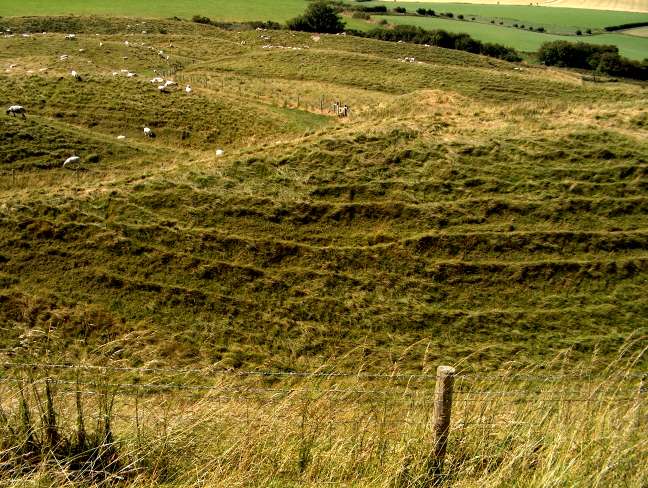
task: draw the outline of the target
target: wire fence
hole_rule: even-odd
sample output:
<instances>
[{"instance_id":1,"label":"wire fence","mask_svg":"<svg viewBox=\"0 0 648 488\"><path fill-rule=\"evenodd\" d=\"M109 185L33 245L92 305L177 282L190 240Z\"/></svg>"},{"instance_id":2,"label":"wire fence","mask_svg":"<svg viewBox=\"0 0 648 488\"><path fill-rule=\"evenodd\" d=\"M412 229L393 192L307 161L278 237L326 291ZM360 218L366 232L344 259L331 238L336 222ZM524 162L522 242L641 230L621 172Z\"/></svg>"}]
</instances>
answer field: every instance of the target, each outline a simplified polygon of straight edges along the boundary
<instances>
[{"instance_id":1,"label":"wire fence","mask_svg":"<svg viewBox=\"0 0 648 488\"><path fill-rule=\"evenodd\" d=\"M384 373L321 371L299 372L295 371L241 370L210 368L132 367L128 366L4 361L0 363L0 368L9 371L28 372L27 378L22 377L0 376L0 384L46 383L71 388L86 395L101 394L109 389L112 395L137 397L145 395L175 394L205 401L219 401L236 398L243 400L268 396L279 398L312 396L334 398L347 402L375 399L399 403L431 401L433 392L431 387L420 382L436 383L438 375L425 373ZM556 403L561 402L624 402L635 401L646 392L645 382L648 373L636 372L623 372L599 378L590 373L564 372L548 375L530 375L525 372L517 373L513 371L505 375L498 373L460 373L456 375L458 386L452 392L460 402ZM106 377L90 379L80 377L80 373L133 373L139 376L127 382L110 380ZM246 378L287 380L290 384L273 385L236 383L221 384L223 379L235 381ZM532 383L579 379L581 388L550 388ZM164 378L146 378L150 374L193 375L192 380L200 383L169 381ZM383 388L377 389L343 383L338 385L337 380L353 380L357 382L383 380ZM472 388L470 381L491 381L497 385L494 389L484 389L482 384ZM74 373L76 377L55 377L56 370ZM611 378L617 380L613 388L604 387ZM42 372L39 379L32 376L35 371ZM312 378L316 383L307 383ZM639 387L634 383L640 379ZM394 380L402 384L391 384ZM208 383L220 380L215 384Z\"/></svg>"}]
</instances>

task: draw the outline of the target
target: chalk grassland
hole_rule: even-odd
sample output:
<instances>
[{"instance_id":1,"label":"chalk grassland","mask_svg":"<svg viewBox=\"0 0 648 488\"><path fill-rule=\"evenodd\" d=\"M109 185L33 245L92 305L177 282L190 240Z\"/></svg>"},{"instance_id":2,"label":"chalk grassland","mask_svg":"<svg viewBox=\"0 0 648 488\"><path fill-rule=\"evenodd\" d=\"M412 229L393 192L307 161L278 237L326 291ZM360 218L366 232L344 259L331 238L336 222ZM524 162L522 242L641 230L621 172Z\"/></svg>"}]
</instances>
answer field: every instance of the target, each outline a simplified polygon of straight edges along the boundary
<instances>
[{"instance_id":1,"label":"chalk grassland","mask_svg":"<svg viewBox=\"0 0 648 488\"><path fill-rule=\"evenodd\" d=\"M644 0L540 0L532 4L544 7L554 7L579 9L612 11L633 12L648 13L648 7ZM465 3L506 5L523 6L528 6L530 2L526 2L519 0L467 0ZM414 5L421 3L428 3L432 4L437 3L427 0L412 0L409 2L397 2L400 3L410 3ZM382 2L386 4L391 4L394 2Z\"/></svg>"},{"instance_id":2,"label":"chalk grassland","mask_svg":"<svg viewBox=\"0 0 648 488\"><path fill-rule=\"evenodd\" d=\"M225 374L198 376L151 369L146 374L128 373L129 379L120 379L116 371L80 370L78 377L55 369L29 370L34 386L26 382L21 399L16 387L0 384L0 405L5 413L16 411L19 397L23 404L23 417L6 416L0 424L3 478L9 486L76 487L90 486L173 487L229 487L233 486L308 487L336 486L413 488L430 485L434 440L432 431L433 377L398 377L398 362L382 377L329 377L323 372L339 370L332 361L314 378L247 377ZM622 352L603 373L590 376L590 361L563 370L564 376L553 377L510 363L495 376L463 374L456 380L447 456L442 476L435 479L438 485L468 488L522 486L526 487L567 486L578 488L620 486L642 488L648 476L645 439L646 405L637 389L639 378L626 376L638 357ZM96 435L105 435L106 402L110 402L110 440L97 452L80 450L72 464L63 455L68 438L77 445L79 431L86 446L94 444ZM54 376L51 398L56 417L52 423L37 408L47 411L43 382L45 375ZM21 440L26 425L32 429L31 447L45 445L41 455L11 441ZM569 359L562 355L542 365L555 369ZM122 383L111 396L101 385ZM5 369L5 380L22 376L18 371ZM83 391L76 405L74 391ZM167 392L163 385L178 385Z\"/></svg>"},{"instance_id":3,"label":"chalk grassland","mask_svg":"<svg viewBox=\"0 0 648 488\"><path fill-rule=\"evenodd\" d=\"M121 20L110 34L80 33L78 41L66 41L58 33L0 39L3 71L0 104L21 103L29 107L29 119L2 118L2 181L2 318L14 325L2 336L3 348L15 348L27 331L56 322L74 338L82 329L86 340L61 349L62 360L77 357L109 337L124 344L119 356L131 363L218 363L227 367L313 368L327 358L346 354L346 366L361 360L380 370L398 356L406 368L419 370L423 356L430 361L455 361L478 350L472 361L487 370L512 357L529 364L565 348L573 348L575 360L593 353L610 354L630 332L646 330L646 98L638 85L589 85L570 72L518 66L461 52L338 36L313 37L289 32L228 32L189 23L146 20L150 34L130 34L142 22ZM162 95L146 80L154 71L174 70L177 81L192 84L195 93ZM353 117L343 122L319 111L336 99L351 104ZM62 158L75 152L85 159L78 172L60 169ZM123 69L136 70L141 76L129 80L111 73ZM142 125L151 126L159 136L151 142L141 135ZM88 19L81 24L104 32L103 21ZM71 68L81 72L83 83L70 80ZM227 157L216 160L212 152L224 147ZM160 48L170 55L169 65L156 54ZM415 56L416 64L398 61L404 55Z\"/></svg>"},{"instance_id":4,"label":"chalk grassland","mask_svg":"<svg viewBox=\"0 0 648 488\"><path fill-rule=\"evenodd\" d=\"M403 16L375 16L374 19L384 19L393 24L414 25L429 29L442 29L452 32L464 32L476 38L486 42L494 42L512 46L519 50L528 52L537 51L542 44L549 41L562 40L573 42L585 42L595 44L610 44L618 46L620 54L633 59L642 60L646 58L648 51L648 39L636 36L615 33L579 36L564 36L533 32L523 29L466 21L461 22L442 18Z\"/></svg>"},{"instance_id":5,"label":"chalk grassland","mask_svg":"<svg viewBox=\"0 0 648 488\"><path fill-rule=\"evenodd\" d=\"M0 473L9 486L77 487L120 483L139 487L324 486L421 487L429 481L433 377L406 374L433 375L438 364L455 364L460 370L444 481L456 487L645 486L645 403L637 391L646 367L648 240L648 102L641 84L584 82L578 73L510 63L457 51L339 36L266 31L230 32L192 23L158 20L64 17L55 19L0 19L2 27L49 33L0 39L0 106L19 103L28 107L28 119L0 117L0 186L0 414ZM79 440L76 390L80 390L88 442L99 442L103 463L68 464L61 439ZM146 366L148 371L7 367L6 362L93 364L114 367ZM243 376L242 370L304 372L347 371L351 376ZM158 73L194 88L163 95L147 80ZM54 378L55 422L49 422L44 378ZM350 119L339 120L326 110L335 99L352 106ZM73 153L83 157L77 168L61 169L62 160ZM106 437L106 408L113 392L111 429ZM145 139L141 126L151 126L159 137ZM79 33L76 42L62 39L70 30ZM136 71L138 78L124 78L121 69ZM70 78L72 68L82 75L81 83ZM354 372L388 375L371 379Z\"/></svg>"}]
</instances>

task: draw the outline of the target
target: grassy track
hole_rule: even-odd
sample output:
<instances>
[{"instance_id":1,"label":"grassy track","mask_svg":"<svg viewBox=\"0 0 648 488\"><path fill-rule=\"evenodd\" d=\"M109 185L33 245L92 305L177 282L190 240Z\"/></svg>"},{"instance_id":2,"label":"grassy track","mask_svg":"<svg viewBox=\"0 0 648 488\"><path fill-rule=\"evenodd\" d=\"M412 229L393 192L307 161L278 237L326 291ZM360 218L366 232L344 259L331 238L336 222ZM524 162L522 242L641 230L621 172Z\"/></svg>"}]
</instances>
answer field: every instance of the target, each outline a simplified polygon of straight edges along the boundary
<instances>
[{"instance_id":1,"label":"grassy track","mask_svg":"<svg viewBox=\"0 0 648 488\"><path fill-rule=\"evenodd\" d=\"M610 44L617 45L621 54L632 59L643 60L648 54L648 39L622 34L604 34L589 36L563 36L532 32L527 30L510 27L466 21L458 21L447 19L427 17L399 16L374 16L378 19L384 19L391 23L407 25L414 25L429 29L442 29L452 32L466 32L477 39L487 42L495 42L514 47L522 51L536 51L545 42L556 40L566 40L572 42L580 41L597 44Z\"/></svg>"}]
</instances>

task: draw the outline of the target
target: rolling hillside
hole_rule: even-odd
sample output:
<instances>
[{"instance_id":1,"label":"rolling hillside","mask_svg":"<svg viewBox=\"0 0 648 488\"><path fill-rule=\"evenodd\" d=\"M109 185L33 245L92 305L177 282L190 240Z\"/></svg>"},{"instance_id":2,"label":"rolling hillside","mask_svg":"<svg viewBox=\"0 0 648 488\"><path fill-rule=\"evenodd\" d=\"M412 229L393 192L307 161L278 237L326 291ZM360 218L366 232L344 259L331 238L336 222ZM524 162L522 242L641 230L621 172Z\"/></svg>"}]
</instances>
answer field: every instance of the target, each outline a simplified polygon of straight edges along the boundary
<instances>
[{"instance_id":1,"label":"rolling hillside","mask_svg":"<svg viewBox=\"0 0 648 488\"><path fill-rule=\"evenodd\" d=\"M451 362L478 349L481 366L494 369L507 357L530 363L569 347L583 355L614 350L628 334L646 329L646 100L641 88L630 85L586 84L569 73L515 65L455 51L332 36L250 31L238 33L178 22L148 20L146 29L155 33L86 32L67 42L60 33L0 39L3 72L0 93L1 104L21 103L29 108L28 119L5 117L2 123L2 195L1 274L4 285L1 314L12 324L1 345L21 355L20 338L30 329L66 323L60 339L69 346L59 352L70 360L89 346L71 346L81 329L89 345L106 339L125 340L119 356L135 365L156 358L167 363L215 363L231 366L307 367L345 353L350 365L360 353L379 369L401 354L415 371L423 356ZM160 94L147 78L171 70L176 81L193 84L194 93ZM352 118L337 120L324 110L336 98L352 106ZM75 153L85 160L77 172L60 168L61 161ZM144 124L159 134L152 142L141 135ZM139 72L137 77L112 76L123 69ZM79 83L67 72L73 67L83 75ZM156 54L161 48L170 55L169 65ZM226 150L224 159L213 157L217 146ZM404 55L415 56L417 63L399 62Z\"/></svg>"},{"instance_id":2,"label":"rolling hillside","mask_svg":"<svg viewBox=\"0 0 648 488\"><path fill-rule=\"evenodd\" d=\"M0 114L0 476L3 486L171 488L368 486L384 488L459 487L644 487L646 334L648 330L648 102L645 85L495 59L441 48L330 35L263 30L231 31L179 20L66 16L0 19L6 33L0 40L0 106L24 105L27 117ZM438 365L456 366L445 465L437 468ZM350 106L350 117L338 117L330 111L334 101ZM160 79L178 83L161 93ZM74 154L81 162L62 166Z\"/></svg>"}]
</instances>

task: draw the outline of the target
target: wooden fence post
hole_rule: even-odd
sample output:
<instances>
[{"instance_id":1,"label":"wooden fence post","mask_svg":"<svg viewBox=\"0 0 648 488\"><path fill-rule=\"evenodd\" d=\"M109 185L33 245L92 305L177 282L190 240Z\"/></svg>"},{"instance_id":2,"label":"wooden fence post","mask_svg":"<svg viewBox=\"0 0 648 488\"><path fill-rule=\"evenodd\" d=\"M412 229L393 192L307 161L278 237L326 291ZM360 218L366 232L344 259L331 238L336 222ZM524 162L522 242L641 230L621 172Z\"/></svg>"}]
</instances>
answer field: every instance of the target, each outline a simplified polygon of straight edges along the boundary
<instances>
[{"instance_id":1,"label":"wooden fence post","mask_svg":"<svg viewBox=\"0 0 648 488\"><path fill-rule=\"evenodd\" d=\"M455 369L449 366L439 366L437 369L434 402L433 422L434 436L434 451L432 459L431 471L432 477L434 482L438 482L442 474L447 445L448 436L451 416L453 389Z\"/></svg>"}]
</instances>

